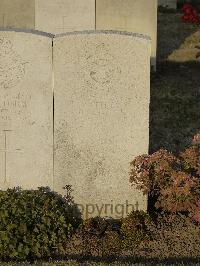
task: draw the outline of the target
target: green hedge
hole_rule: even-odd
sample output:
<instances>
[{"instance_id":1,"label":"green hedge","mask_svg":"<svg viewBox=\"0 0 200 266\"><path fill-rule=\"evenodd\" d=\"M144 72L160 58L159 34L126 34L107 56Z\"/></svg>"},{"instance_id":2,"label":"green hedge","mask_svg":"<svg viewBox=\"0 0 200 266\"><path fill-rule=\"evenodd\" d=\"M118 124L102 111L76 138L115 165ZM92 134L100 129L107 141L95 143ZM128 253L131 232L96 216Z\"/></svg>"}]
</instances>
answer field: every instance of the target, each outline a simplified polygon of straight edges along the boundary
<instances>
[{"instance_id":1,"label":"green hedge","mask_svg":"<svg viewBox=\"0 0 200 266\"><path fill-rule=\"evenodd\" d=\"M51 191L47 188L40 188L37 190L32 190L26 191L19 188L9 189L6 191L0 191L0 260L17 260L32 259L51 256L54 254L65 252L65 246L68 238L73 231L79 224L81 220L77 210L73 203L68 201L61 196Z\"/></svg>"}]
</instances>

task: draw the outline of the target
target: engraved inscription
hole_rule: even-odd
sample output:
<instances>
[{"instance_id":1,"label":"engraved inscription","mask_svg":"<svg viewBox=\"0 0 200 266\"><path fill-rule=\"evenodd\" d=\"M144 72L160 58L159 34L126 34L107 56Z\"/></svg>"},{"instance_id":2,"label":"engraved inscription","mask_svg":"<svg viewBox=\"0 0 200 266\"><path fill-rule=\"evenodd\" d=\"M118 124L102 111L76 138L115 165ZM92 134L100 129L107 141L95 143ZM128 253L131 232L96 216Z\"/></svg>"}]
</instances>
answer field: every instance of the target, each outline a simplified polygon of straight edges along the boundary
<instances>
[{"instance_id":1,"label":"engraved inscription","mask_svg":"<svg viewBox=\"0 0 200 266\"><path fill-rule=\"evenodd\" d=\"M62 22L59 24L61 24L60 27L55 27L55 31L58 32L63 32L61 33L65 32L65 30L66 26L65 28L64 15L62 18ZM48 11L47 10L47 12L48 12Z\"/></svg>"},{"instance_id":2,"label":"engraved inscription","mask_svg":"<svg viewBox=\"0 0 200 266\"><path fill-rule=\"evenodd\" d=\"M77 20L74 21L74 24L71 17L70 18L67 16L63 16L62 19L62 26L63 24L62 30L63 32L74 31L78 31L81 27L81 25L79 24L77 24ZM74 13L74 17L77 17L81 15L78 13L75 15Z\"/></svg>"},{"instance_id":3,"label":"engraved inscription","mask_svg":"<svg viewBox=\"0 0 200 266\"><path fill-rule=\"evenodd\" d=\"M95 50L93 54L88 55L86 59L87 61L85 64L85 71L84 71L86 76L85 78L89 83L92 82L91 86L92 84L93 86L96 82L96 85L108 85L114 80L118 80L121 73L121 70L118 63L116 58L111 54L110 49L108 46L103 43L97 45Z\"/></svg>"},{"instance_id":4,"label":"engraved inscription","mask_svg":"<svg viewBox=\"0 0 200 266\"><path fill-rule=\"evenodd\" d=\"M65 22L67 21L65 21L67 17L66 16L62 16L62 22L60 23L61 25L61 27L56 28L56 31L62 32L62 33L70 31L75 31L76 30L75 27L68 25L70 24Z\"/></svg>"},{"instance_id":5,"label":"engraved inscription","mask_svg":"<svg viewBox=\"0 0 200 266\"><path fill-rule=\"evenodd\" d=\"M118 102L101 102L99 101L94 103L95 114L97 114L101 116L104 115L104 116L109 115L114 112L115 112L116 115L119 115L123 117L124 120L127 117L126 112L126 111L122 109L125 109L126 102L124 103L124 107L122 104L120 107Z\"/></svg>"},{"instance_id":6,"label":"engraved inscription","mask_svg":"<svg viewBox=\"0 0 200 266\"><path fill-rule=\"evenodd\" d=\"M28 103L29 103L31 99L30 95L29 97L20 92L16 93L18 94L10 95L9 92L5 92L2 98L0 98L0 122L8 122L12 121L12 119L16 120L20 119L23 120L27 120L30 116L30 114L28 110ZM14 118L13 116L14 113Z\"/></svg>"},{"instance_id":7,"label":"engraved inscription","mask_svg":"<svg viewBox=\"0 0 200 266\"><path fill-rule=\"evenodd\" d=\"M0 55L1 59L0 72L0 86L5 89L10 88L14 86L24 77L25 73L25 65L29 62L24 62L20 56L20 55L16 53L13 49L11 41L6 39L7 38L0 38Z\"/></svg>"},{"instance_id":8,"label":"engraved inscription","mask_svg":"<svg viewBox=\"0 0 200 266\"><path fill-rule=\"evenodd\" d=\"M10 179L7 173L7 170L8 166L7 168L8 154L10 153L21 152L21 149L9 150L8 143L7 145L8 141L8 135L10 131L11 133L11 130L3 130L4 134L4 148L2 149L0 149L0 152L4 154L4 184L8 184L10 180Z\"/></svg>"},{"instance_id":9,"label":"engraved inscription","mask_svg":"<svg viewBox=\"0 0 200 266\"><path fill-rule=\"evenodd\" d=\"M5 14L0 14L1 20L0 19L1 25L1 27L4 27L2 28L6 27L5 22Z\"/></svg>"}]
</instances>

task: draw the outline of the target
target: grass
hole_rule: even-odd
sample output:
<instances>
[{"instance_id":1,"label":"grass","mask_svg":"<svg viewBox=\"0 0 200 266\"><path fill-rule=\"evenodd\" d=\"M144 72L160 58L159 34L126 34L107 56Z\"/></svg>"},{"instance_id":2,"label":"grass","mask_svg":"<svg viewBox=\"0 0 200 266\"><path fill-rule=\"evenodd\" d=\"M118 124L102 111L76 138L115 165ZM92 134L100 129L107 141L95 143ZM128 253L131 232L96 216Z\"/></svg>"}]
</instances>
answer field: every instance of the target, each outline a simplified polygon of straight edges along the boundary
<instances>
[{"instance_id":1,"label":"grass","mask_svg":"<svg viewBox=\"0 0 200 266\"><path fill-rule=\"evenodd\" d=\"M32 264L26 262L24 263L2 263L1 266L15 266L13 265L20 266L20 265L27 266L31 265L42 266L58 266L56 265L63 266L77 266L81 265L88 266L88 265L93 266L118 266L122 265L124 266L128 266L132 265L137 266L152 265L157 266L170 265L174 265L178 266L185 265L195 266L200 265L199 263L187 262L189 263L181 262L177 262L171 263L173 262L158 263L151 261L153 262L139 263L131 263L115 262L111 263L97 262L81 262L74 260L69 260L67 261L61 261L43 262L36 262Z\"/></svg>"},{"instance_id":2,"label":"grass","mask_svg":"<svg viewBox=\"0 0 200 266\"><path fill-rule=\"evenodd\" d=\"M150 117L150 146L149 150L150 154L160 148L164 148L175 153L176 154L190 145L193 136L200 130L200 71L200 58L196 58L196 54L200 51L196 46L200 46L200 27L189 24L185 24L181 22L181 14L167 13L160 13L158 19L158 56L157 73L151 75L151 94Z\"/></svg>"},{"instance_id":3,"label":"grass","mask_svg":"<svg viewBox=\"0 0 200 266\"><path fill-rule=\"evenodd\" d=\"M152 78L150 111L150 154L160 148L163 148L176 154L190 145L192 138L200 129L200 63L191 61L186 63L164 62L158 66L158 72L155 77Z\"/></svg>"}]
</instances>

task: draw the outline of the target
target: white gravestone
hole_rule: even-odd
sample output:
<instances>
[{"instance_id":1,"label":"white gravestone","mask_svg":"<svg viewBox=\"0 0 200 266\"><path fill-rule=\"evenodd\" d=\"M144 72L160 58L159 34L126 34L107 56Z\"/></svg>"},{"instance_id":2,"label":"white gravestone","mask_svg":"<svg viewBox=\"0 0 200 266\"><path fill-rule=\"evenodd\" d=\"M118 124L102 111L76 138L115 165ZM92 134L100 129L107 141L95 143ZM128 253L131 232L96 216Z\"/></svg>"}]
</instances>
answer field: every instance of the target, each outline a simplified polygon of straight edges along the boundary
<instances>
[{"instance_id":1,"label":"white gravestone","mask_svg":"<svg viewBox=\"0 0 200 266\"><path fill-rule=\"evenodd\" d=\"M56 34L66 32L72 31L89 30L95 30L95 0L35 0L35 29Z\"/></svg>"},{"instance_id":2,"label":"white gravestone","mask_svg":"<svg viewBox=\"0 0 200 266\"><path fill-rule=\"evenodd\" d=\"M40 186L48 186L52 187L53 183L53 121L52 86L52 38L38 34L12 31L0 31L0 92L1 96L0 101L0 188L3 189L19 186L23 188L36 188Z\"/></svg>"},{"instance_id":3,"label":"white gravestone","mask_svg":"<svg viewBox=\"0 0 200 266\"><path fill-rule=\"evenodd\" d=\"M34 29L35 19L35 0L0 0L0 27L3 28L13 28Z\"/></svg>"},{"instance_id":4,"label":"white gravestone","mask_svg":"<svg viewBox=\"0 0 200 266\"><path fill-rule=\"evenodd\" d=\"M126 215L132 208L146 210L147 206L147 199L141 192L130 186L129 179L130 163L135 156L148 153L149 135L150 67L149 63L151 50L150 39L142 35L132 34L126 34L118 32L82 32L82 33L62 35L54 39L54 83L55 111L54 116L55 120L54 147L55 166L54 189L60 193L65 194L64 185L72 185L74 199L86 217L99 215L104 216L121 217Z\"/></svg>"},{"instance_id":5,"label":"white gravestone","mask_svg":"<svg viewBox=\"0 0 200 266\"><path fill-rule=\"evenodd\" d=\"M96 0L96 30L117 30L131 32L135 32L145 34L150 36L152 40L151 57L151 64L156 71L156 61L157 39L157 0Z\"/></svg>"}]
</instances>

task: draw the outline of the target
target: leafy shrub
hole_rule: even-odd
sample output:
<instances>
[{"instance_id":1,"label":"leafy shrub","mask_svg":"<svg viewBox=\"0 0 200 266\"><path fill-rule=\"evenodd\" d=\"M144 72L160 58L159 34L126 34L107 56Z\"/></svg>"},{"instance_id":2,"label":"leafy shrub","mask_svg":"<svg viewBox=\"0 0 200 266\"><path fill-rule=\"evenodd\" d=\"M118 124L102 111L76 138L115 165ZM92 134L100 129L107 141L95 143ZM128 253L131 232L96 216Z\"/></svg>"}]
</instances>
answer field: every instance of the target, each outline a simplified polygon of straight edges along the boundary
<instances>
[{"instance_id":1,"label":"leafy shrub","mask_svg":"<svg viewBox=\"0 0 200 266\"><path fill-rule=\"evenodd\" d=\"M147 194L155 199L156 199L155 207L160 210L166 211L171 213L184 212L197 215L200 209L198 203L200 199L200 145L197 143L184 151L177 157L167 151L162 149L150 155L144 155L136 157L131 163L130 182L136 184L138 188L142 190L144 194Z\"/></svg>"},{"instance_id":2,"label":"leafy shrub","mask_svg":"<svg viewBox=\"0 0 200 266\"><path fill-rule=\"evenodd\" d=\"M85 220L84 222L81 229L81 234L85 249L86 254L92 255L95 256L101 256L102 254L102 248L101 250L102 242L102 238L107 228L107 224L105 219L100 217L96 217Z\"/></svg>"},{"instance_id":3,"label":"leafy shrub","mask_svg":"<svg viewBox=\"0 0 200 266\"><path fill-rule=\"evenodd\" d=\"M136 157L131 163L130 182L136 184L138 189L142 190L144 194L149 194L153 196L160 196L160 188L167 187L170 183L171 178L171 174L174 170L175 173L179 166L180 169L180 163L175 156L165 150L161 149L151 155L144 155Z\"/></svg>"},{"instance_id":4,"label":"leafy shrub","mask_svg":"<svg viewBox=\"0 0 200 266\"><path fill-rule=\"evenodd\" d=\"M95 218L91 218L84 221L82 228L85 234L87 233L90 234L100 236L104 234L107 228L107 223L105 219L101 217L93 217Z\"/></svg>"},{"instance_id":5,"label":"leafy shrub","mask_svg":"<svg viewBox=\"0 0 200 266\"><path fill-rule=\"evenodd\" d=\"M190 218L183 215L177 214L166 214L162 213L158 218L156 223L148 224L148 230L151 231L152 240L146 243L145 243L144 247L146 251L145 256L162 258L177 257L181 258L185 257L192 258L199 257L200 243L199 230L199 226L192 222Z\"/></svg>"},{"instance_id":6,"label":"leafy shrub","mask_svg":"<svg viewBox=\"0 0 200 266\"><path fill-rule=\"evenodd\" d=\"M123 238L123 248L125 249L136 248L141 242L145 242L150 240L150 231L148 231L148 224L152 223L150 216L146 213L142 211L134 211L127 216L127 217L122 219L121 233Z\"/></svg>"},{"instance_id":7,"label":"leafy shrub","mask_svg":"<svg viewBox=\"0 0 200 266\"><path fill-rule=\"evenodd\" d=\"M101 252L103 256L114 255L119 255L122 250L122 240L120 234L116 231L106 231L102 239L101 248Z\"/></svg>"},{"instance_id":8,"label":"leafy shrub","mask_svg":"<svg viewBox=\"0 0 200 266\"><path fill-rule=\"evenodd\" d=\"M76 216L78 213L74 205L67 201L61 196L52 192L47 188L40 188L37 190L32 190L26 191L19 188L9 189L6 191L0 191L0 260L17 259L29 259L45 257L64 252L65 244L68 238L80 222L80 218Z\"/></svg>"},{"instance_id":9,"label":"leafy shrub","mask_svg":"<svg viewBox=\"0 0 200 266\"><path fill-rule=\"evenodd\" d=\"M96 217L85 220L79 227L79 228L70 240L68 248L74 254L79 254L93 256L102 256L114 254L119 254L121 250L121 245L120 230L121 222L113 219L108 219L99 217Z\"/></svg>"},{"instance_id":10,"label":"leafy shrub","mask_svg":"<svg viewBox=\"0 0 200 266\"><path fill-rule=\"evenodd\" d=\"M184 164L184 168L186 172L191 173L195 176L198 177L200 176L200 147L197 143L196 146L194 143L194 145L186 149L184 152L180 153L180 158L183 162Z\"/></svg>"}]
</instances>

